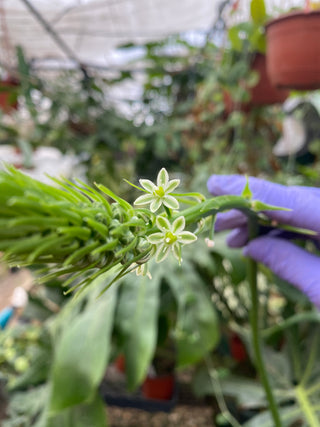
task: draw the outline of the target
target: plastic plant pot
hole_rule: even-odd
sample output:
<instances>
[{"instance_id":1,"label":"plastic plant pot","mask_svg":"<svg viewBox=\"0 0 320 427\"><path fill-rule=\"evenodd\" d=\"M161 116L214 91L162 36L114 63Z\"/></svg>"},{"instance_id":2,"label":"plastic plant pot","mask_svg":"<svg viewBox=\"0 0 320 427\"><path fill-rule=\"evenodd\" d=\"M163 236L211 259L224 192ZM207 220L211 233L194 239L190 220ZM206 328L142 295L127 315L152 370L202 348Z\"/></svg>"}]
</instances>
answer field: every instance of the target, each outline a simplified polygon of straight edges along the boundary
<instances>
[{"instance_id":1,"label":"plastic plant pot","mask_svg":"<svg viewBox=\"0 0 320 427\"><path fill-rule=\"evenodd\" d=\"M154 377L148 376L142 385L142 392L144 397L149 399L164 400L170 400L172 397L174 392L175 380L173 374L158 376Z\"/></svg>"},{"instance_id":2,"label":"plastic plant pot","mask_svg":"<svg viewBox=\"0 0 320 427\"><path fill-rule=\"evenodd\" d=\"M251 104L254 106L270 105L279 103L281 104L287 99L289 95L289 91L277 88L272 83L267 73L267 60L265 55L259 53L256 54L251 68L259 73L259 80L256 86L252 87L250 91L251 95Z\"/></svg>"},{"instance_id":3,"label":"plastic plant pot","mask_svg":"<svg viewBox=\"0 0 320 427\"><path fill-rule=\"evenodd\" d=\"M229 114L234 110L238 109L244 112L249 112L252 108L276 104L281 104L286 100L289 95L289 91L284 89L278 88L273 85L272 84L267 72L267 65L266 56L257 52L251 66L251 71L256 71L259 75L259 81L253 88L248 89L250 96L250 101L237 103L233 101L230 93L225 91L224 94L224 101L227 114Z\"/></svg>"},{"instance_id":4,"label":"plastic plant pot","mask_svg":"<svg viewBox=\"0 0 320 427\"><path fill-rule=\"evenodd\" d=\"M266 28L267 50L267 71L273 85L278 87L299 90L312 90L320 88L320 44L319 40L320 30L320 10L302 11L289 13L281 16L267 23Z\"/></svg>"}]
</instances>

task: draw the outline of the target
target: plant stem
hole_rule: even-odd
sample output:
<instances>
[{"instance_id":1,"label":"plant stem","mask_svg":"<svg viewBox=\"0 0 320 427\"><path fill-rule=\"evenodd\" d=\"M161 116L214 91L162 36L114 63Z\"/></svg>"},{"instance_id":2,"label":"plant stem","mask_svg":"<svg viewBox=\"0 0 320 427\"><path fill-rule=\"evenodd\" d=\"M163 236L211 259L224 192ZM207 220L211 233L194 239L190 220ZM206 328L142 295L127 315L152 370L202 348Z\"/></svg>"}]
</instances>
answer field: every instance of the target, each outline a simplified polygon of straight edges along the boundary
<instances>
[{"instance_id":1,"label":"plant stem","mask_svg":"<svg viewBox=\"0 0 320 427\"><path fill-rule=\"evenodd\" d=\"M320 423L318 417L308 399L307 394L304 388L298 385L295 389L296 397L303 412L310 427L320 427Z\"/></svg>"},{"instance_id":2,"label":"plant stem","mask_svg":"<svg viewBox=\"0 0 320 427\"><path fill-rule=\"evenodd\" d=\"M309 356L303 376L300 383L301 386L305 386L309 379L311 375L316 362L318 352L319 340L318 330L316 330L316 332L313 338L313 340L311 348L309 354Z\"/></svg>"},{"instance_id":3,"label":"plant stem","mask_svg":"<svg viewBox=\"0 0 320 427\"><path fill-rule=\"evenodd\" d=\"M252 342L254 353L256 367L266 394L267 399L269 403L269 407L274 423L274 427L281 427L282 425L277 404L274 397L264 362L263 358L259 327L259 304L257 284L257 262L250 258L248 260L248 275L247 273L250 288L251 298L250 325L251 323ZM248 218L249 236L250 239L254 238L257 234L257 224L254 218Z\"/></svg>"},{"instance_id":4,"label":"plant stem","mask_svg":"<svg viewBox=\"0 0 320 427\"><path fill-rule=\"evenodd\" d=\"M214 368L212 363L210 359L206 355L205 359L205 363L206 363L212 388L214 392L218 405L222 415L226 421L230 423L232 427L242 427L238 422L233 416L230 412L224 398L223 392L222 390L218 372Z\"/></svg>"},{"instance_id":5,"label":"plant stem","mask_svg":"<svg viewBox=\"0 0 320 427\"><path fill-rule=\"evenodd\" d=\"M320 382L317 383L307 389L304 390L306 390L306 394L309 395L310 395L319 391L320 387ZM300 385L301 387L301 384Z\"/></svg>"}]
</instances>

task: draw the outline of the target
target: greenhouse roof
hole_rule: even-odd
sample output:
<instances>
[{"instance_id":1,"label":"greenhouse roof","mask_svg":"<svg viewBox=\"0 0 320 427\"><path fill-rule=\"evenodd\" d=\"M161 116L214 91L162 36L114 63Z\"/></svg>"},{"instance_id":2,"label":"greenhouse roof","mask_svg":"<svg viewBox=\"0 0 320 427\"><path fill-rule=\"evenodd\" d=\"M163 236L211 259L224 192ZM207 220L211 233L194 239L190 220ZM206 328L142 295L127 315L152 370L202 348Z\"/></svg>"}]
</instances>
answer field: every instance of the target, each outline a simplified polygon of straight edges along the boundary
<instances>
[{"instance_id":1,"label":"greenhouse roof","mask_svg":"<svg viewBox=\"0 0 320 427\"><path fill-rule=\"evenodd\" d=\"M13 67L15 60L15 46L21 46L29 60L42 61L60 66L67 63L90 65L101 67L109 66L114 60L111 53L115 47L131 42L137 44L159 39L165 36L194 30L209 31L217 20L222 5L226 6L224 10L229 17L233 4L238 3L237 19L243 18L248 12L249 0L183 0L116 0L0 0L0 65ZM267 0L268 8L284 8L303 3L302 0L293 1Z\"/></svg>"}]
</instances>

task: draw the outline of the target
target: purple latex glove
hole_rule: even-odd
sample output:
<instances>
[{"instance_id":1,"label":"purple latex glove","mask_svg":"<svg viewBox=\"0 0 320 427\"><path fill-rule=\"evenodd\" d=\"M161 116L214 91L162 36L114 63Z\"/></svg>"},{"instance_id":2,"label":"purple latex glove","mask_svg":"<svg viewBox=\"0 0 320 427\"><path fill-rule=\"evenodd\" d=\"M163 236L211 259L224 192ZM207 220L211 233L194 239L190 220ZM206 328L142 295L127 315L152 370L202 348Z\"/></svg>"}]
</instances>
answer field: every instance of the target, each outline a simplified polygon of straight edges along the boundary
<instances>
[{"instance_id":1,"label":"purple latex glove","mask_svg":"<svg viewBox=\"0 0 320 427\"><path fill-rule=\"evenodd\" d=\"M240 247L245 245L244 254L264 264L282 278L298 288L320 309L320 258L300 248L281 237L277 230L267 235L256 238L247 244L248 239L245 215L238 211L234 210L224 213L218 214L216 222L216 231L233 229L227 240L230 247ZM311 229L319 234L315 239L320 240L320 189L305 187L288 187L278 184L271 183L261 179L250 177L249 186L253 194L253 198L268 204L292 209L289 211L268 211L264 212L270 219L297 227ZM214 175L209 178L207 185L209 192L216 196L229 194L240 195L246 183L246 177L237 175Z\"/></svg>"}]
</instances>

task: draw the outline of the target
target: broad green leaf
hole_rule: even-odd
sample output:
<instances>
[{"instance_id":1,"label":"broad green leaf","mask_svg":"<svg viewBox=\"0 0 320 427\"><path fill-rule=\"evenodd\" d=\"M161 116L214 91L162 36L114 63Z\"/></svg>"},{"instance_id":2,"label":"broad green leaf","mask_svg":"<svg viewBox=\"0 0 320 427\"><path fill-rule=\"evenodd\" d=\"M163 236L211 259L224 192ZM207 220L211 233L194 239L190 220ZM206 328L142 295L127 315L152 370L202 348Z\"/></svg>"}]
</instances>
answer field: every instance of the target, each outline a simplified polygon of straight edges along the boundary
<instances>
[{"instance_id":1,"label":"broad green leaf","mask_svg":"<svg viewBox=\"0 0 320 427\"><path fill-rule=\"evenodd\" d=\"M267 17L265 4L264 0L251 0L250 7L251 18L253 22L257 25L263 25L266 21Z\"/></svg>"},{"instance_id":2,"label":"broad green leaf","mask_svg":"<svg viewBox=\"0 0 320 427\"><path fill-rule=\"evenodd\" d=\"M97 394L92 402L85 404L78 405L70 408L57 415L50 418L47 423L46 427L102 427L107 427L107 414L105 405L100 396Z\"/></svg>"},{"instance_id":3,"label":"broad green leaf","mask_svg":"<svg viewBox=\"0 0 320 427\"><path fill-rule=\"evenodd\" d=\"M181 270L177 270L176 274L168 277L168 283L178 303L178 311L176 329L175 333L177 350L177 363L179 367L185 366L197 362L218 344L219 332L218 320L212 303L200 278L192 271L184 271L183 267Z\"/></svg>"},{"instance_id":4,"label":"broad green leaf","mask_svg":"<svg viewBox=\"0 0 320 427\"><path fill-rule=\"evenodd\" d=\"M117 312L117 324L124 338L124 351L126 363L126 371L128 388L133 391L143 380L146 375L152 359L156 345L159 302L159 289L160 281L155 274L151 280L147 277L138 277L132 274L122 285Z\"/></svg>"},{"instance_id":5,"label":"broad green leaf","mask_svg":"<svg viewBox=\"0 0 320 427\"><path fill-rule=\"evenodd\" d=\"M95 304L89 304L87 308L76 317L69 324L65 324L65 328L57 344L53 362L51 379L52 383L52 392L50 410L55 413L71 406L90 401L92 398L102 378L105 371L110 351L110 340L113 324L113 319L116 297L116 288L115 286L96 300ZM103 284L109 277L109 273L105 273L96 280L96 284Z\"/></svg>"}]
</instances>

